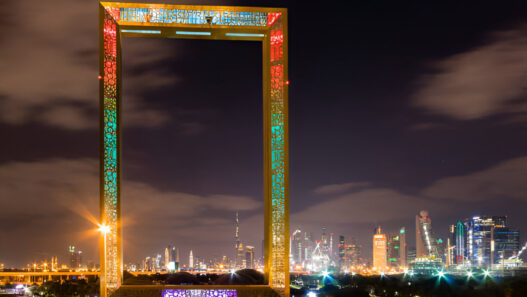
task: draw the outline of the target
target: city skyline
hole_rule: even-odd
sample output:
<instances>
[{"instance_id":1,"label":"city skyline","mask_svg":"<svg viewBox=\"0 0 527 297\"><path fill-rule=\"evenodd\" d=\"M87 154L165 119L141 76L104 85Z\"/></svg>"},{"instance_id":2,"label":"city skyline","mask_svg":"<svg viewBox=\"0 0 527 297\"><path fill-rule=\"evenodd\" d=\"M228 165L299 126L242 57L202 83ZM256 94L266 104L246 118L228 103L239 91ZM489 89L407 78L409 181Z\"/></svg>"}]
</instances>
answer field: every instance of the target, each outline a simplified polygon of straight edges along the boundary
<instances>
[{"instance_id":1,"label":"city skyline","mask_svg":"<svg viewBox=\"0 0 527 297\"><path fill-rule=\"evenodd\" d=\"M485 267L501 258L509 259L521 253L520 259L524 260L523 250L527 247L527 243L520 240L521 231L508 223L508 216L485 216L475 215L468 218L460 218L448 226L449 232L446 237L441 237L431 226L432 221L427 210L420 210L415 219L415 228L421 230L421 235L408 238L410 228L402 226L396 230L383 230L379 224L373 232L373 253L368 252L368 245L361 242L352 234L336 234L322 226L319 233L297 227L293 229L290 235L290 262L291 272L296 270L314 272L330 271L343 272L340 266L361 265L368 267L408 267L415 259L431 257L441 259L443 265L476 265ZM230 253L210 255L193 253L192 247L186 252L190 254L190 258L180 257L180 248L172 243L138 259L124 261L125 268L134 271L169 271L210 269L216 267L221 263L225 271L253 266L244 263L249 249L256 268L263 269L263 254L255 252L255 247L239 238L240 223L238 211L233 222L233 240L234 248ZM60 260L56 255L49 258L34 259L31 263L14 267L5 266L5 263L0 263L5 268L30 268L37 264L39 268L50 263L49 267L94 269L99 265L91 258L82 260L85 255L78 247L71 245L67 247L68 255ZM491 250L491 241L496 240L496 255ZM473 237L483 239L482 243L475 243L472 249ZM375 247L375 241L382 242L380 247ZM353 259L346 260L342 258L352 255ZM375 250L381 253L375 260ZM499 254L502 249L507 249L504 255ZM169 266L168 262L174 262L175 266ZM479 250L479 246L484 247L483 252ZM509 238L507 234L517 234ZM313 257L319 257L316 261Z\"/></svg>"},{"instance_id":2,"label":"city skyline","mask_svg":"<svg viewBox=\"0 0 527 297\"><path fill-rule=\"evenodd\" d=\"M379 225L391 232L405 225L412 239L415 214L426 208L434 219L434 232L446 239L449 224L478 215L508 215L512 226L527 231L527 223L522 213L526 203L527 144L521 136L525 127L523 74L527 67L522 54L526 20L519 9L479 5L474 16L471 6L454 11L430 4L395 6L386 2L379 7L356 3L350 12L335 12L326 7L319 11L296 2L256 1L249 5L282 6L290 8L291 54L291 230L298 226L319 235L323 226L336 235L357 238L370 258L372 230ZM259 46L249 43L233 46L219 41L148 40L125 39L124 73L129 79L123 87L127 116L123 117L126 167L123 171L125 262L161 252L155 249L180 244L182 256L192 249L197 254L230 254L232 250L232 213L240 211L242 241L253 244L260 255L263 224L261 173L261 68ZM2 20L0 55L8 58L0 61L0 137L6 140L0 148L1 237L10 239L0 243L0 261L8 266L24 265L38 258L67 257L66 246L76 245L98 263L95 225L85 217L98 218L97 55L97 1L56 1L61 10L33 1L3 1L0 8L13 13ZM336 32L314 27L309 33L301 28L314 17L341 25ZM190 4L248 5L242 1L186 1ZM455 85L460 77L471 77L467 84ZM473 70L470 65L479 65L482 70ZM315 43L311 34L319 36Z\"/></svg>"}]
</instances>

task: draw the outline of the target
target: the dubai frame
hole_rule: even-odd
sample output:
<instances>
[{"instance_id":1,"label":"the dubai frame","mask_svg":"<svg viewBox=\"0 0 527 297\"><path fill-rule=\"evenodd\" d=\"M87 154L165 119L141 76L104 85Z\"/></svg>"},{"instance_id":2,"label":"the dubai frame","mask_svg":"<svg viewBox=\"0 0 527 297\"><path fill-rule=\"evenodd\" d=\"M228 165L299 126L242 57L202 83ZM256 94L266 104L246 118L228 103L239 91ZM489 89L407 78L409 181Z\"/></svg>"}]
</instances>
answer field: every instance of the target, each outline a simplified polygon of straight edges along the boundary
<instances>
[{"instance_id":1,"label":"the dubai frame","mask_svg":"<svg viewBox=\"0 0 527 297\"><path fill-rule=\"evenodd\" d=\"M288 102L287 23L287 10L282 8L174 5L107 2L101 2L99 19L100 41L100 122L101 128L100 199L101 223L109 231L100 237L101 256L101 297L107 297L121 285L123 268L123 262L121 214L121 106L122 84L121 65L121 37L150 37L257 41L262 43L263 82L264 192L265 263L265 278L269 286L283 296L289 296L289 204L288 200L289 172Z\"/></svg>"}]
</instances>

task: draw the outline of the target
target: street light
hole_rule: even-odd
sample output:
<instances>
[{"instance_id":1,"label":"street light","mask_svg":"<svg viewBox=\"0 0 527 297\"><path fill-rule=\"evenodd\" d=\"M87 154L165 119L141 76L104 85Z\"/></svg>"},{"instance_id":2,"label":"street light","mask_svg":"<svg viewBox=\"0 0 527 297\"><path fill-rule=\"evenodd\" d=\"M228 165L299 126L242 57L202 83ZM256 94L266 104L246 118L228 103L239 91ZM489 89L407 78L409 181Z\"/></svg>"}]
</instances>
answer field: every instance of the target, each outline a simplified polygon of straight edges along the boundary
<instances>
[{"instance_id":1,"label":"street light","mask_svg":"<svg viewBox=\"0 0 527 297\"><path fill-rule=\"evenodd\" d=\"M100 225L99 229L98 230L105 235L111 231L110 227L106 225Z\"/></svg>"}]
</instances>

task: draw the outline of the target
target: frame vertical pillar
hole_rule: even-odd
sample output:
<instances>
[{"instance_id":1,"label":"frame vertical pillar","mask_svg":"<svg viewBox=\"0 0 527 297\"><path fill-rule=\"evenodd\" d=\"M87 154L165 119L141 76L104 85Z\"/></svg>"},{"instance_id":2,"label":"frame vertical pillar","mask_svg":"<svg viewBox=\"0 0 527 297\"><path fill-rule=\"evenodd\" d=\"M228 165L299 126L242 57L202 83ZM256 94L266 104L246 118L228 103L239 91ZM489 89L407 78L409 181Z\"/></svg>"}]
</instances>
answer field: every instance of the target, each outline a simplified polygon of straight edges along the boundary
<instances>
[{"instance_id":1,"label":"frame vertical pillar","mask_svg":"<svg viewBox=\"0 0 527 297\"><path fill-rule=\"evenodd\" d=\"M121 285L122 275L122 236L120 186L121 178L121 130L120 126L121 110L121 59L120 32L118 23L119 17L119 8L106 8L101 5L99 18L100 34L100 72L99 76L100 82L100 126L100 152L101 156L100 169L100 195L101 225L107 227L108 231L101 236L100 243L100 297L108 297Z\"/></svg>"},{"instance_id":2,"label":"frame vertical pillar","mask_svg":"<svg viewBox=\"0 0 527 297\"><path fill-rule=\"evenodd\" d=\"M264 220L265 230L265 275L269 285L283 296L289 296L289 191L288 187L289 181L288 102L287 55L287 23L286 14L278 13L268 13L268 20L269 31L263 43L264 118L264 182L265 216Z\"/></svg>"}]
</instances>

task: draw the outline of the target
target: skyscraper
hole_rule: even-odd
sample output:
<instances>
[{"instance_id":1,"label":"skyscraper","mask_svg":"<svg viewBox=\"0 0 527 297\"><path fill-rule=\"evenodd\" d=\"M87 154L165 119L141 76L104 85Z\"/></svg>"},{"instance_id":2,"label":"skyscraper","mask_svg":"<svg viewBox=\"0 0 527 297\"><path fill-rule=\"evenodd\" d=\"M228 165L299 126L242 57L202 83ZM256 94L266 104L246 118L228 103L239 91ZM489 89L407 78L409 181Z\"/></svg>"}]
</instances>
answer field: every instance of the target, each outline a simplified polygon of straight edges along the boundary
<instances>
[{"instance_id":1,"label":"skyscraper","mask_svg":"<svg viewBox=\"0 0 527 297\"><path fill-rule=\"evenodd\" d=\"M340 235L339 237L338 252L338 269L341 273L343 271L346 258L345 255L345 248L346 248L345 244L345 240L343 235Z\"/></svg>"},{"instance_id":2,"label":"skyscraper","mask_svg":"<svg viewBox=\"0 0 527 297\"><path fill-rule=\"evenodd\" d=\"M164 261L165 267L168 271L169 269L169 264L171 261L170 256L171 246L167 246L169 247L165 248L165 263Z\"/></svg>"},{"instance_id":3,"label":"skyscraper","mask_svg":"<svg viewBox=\"0 0 527 297\"><path fill-rule=\"evenodd\" d=\"M194 259L193 252L194 251L190 250L189 259L189 269L193 269L194 267Z\"/></svg>"},{"instance_id":4,"label":"skyscraper","mask_svg":"<svg viewBox=\"0 0 527 297\"><path fill-rule=\"evenodd\" d=\"M386 263L387 258L386 251L387 253L386 246L386 235L381 232L381 227L379 226L376 230L375 234L373 236L373 266L379 270L383 270L387 267Z\"/></svg>"},{"instance_id":5,"label":"skyscraper","mask_svg":"<svg viewBox=\"0 0 527 297\"><path fill-rule=\"evenodd\" d=\"M344 236L340 235L339 237L338 252L338 260L337 264L340 272L350 272L352 267L361 264L361 246L356 243L351 237L348 242L346 242Z\"/></svg>"},{"instance_id":6,"label":"skyscraper","mask_svg":"<svg viewBox=\"0 0 527 297\"><path fill-rule=\"evenodd\" d=\"M494 227L494 241L495 243L494 260L493 264L500 263L502 255L506 260L507 259L518 254L520 249L520 231L516 229L506 226L501 227Z\"/></svg>"},{"instance_id":7,"label":"skyscraper","mask_svg":"<svg viewBox=\"0 0 527 297\"><path fill-rule=\"evenodd\" d=\"M507 216L476 216L471 219L466 219L463 225L466 231L465 256L468 263L481 267L491 267L492 264L498 263L502 256L507 258L518 253L520 246L519 235L519 231L511 227L507 226Z\"/></svg>"},{"instance_id":8,"label":"skyscraper","mask_svg":"<svg viewBox=\"0 0 527 297\"><path fill-rule=\"evenodd\" d=\"M300 229L296 229L293 233L291 237L291 253L292 261L291 265L302 264L303 260L302 255L303 250L302 245L303 241L302 234Z\"/></svg>"},{"instance_id":9,"label":"skyscraper","mask_svg":"<svg viewBox=\"0 0 527 297\"><path fill-rule=\"evenodd\" d=\"M70 268L75 268L77 267L75 253L75 246L69 246L68 249L70 258L70 262L69 264Z\"/></svg>"},{"instance_id":10,"label":"skyscraper","mask_svg":"<svg viewBox=\"0 0 527 297\"><path fill-rule=\"evenodd\" d=\"M246 268L254 269L254 247L252 246L246 246L245 260L246 264Z\"/></svg>"},{"instance_id":11,"label":"skyscraper","mask_svg":"<svg viewBox=\"0 0 527 297\"><path fill-rule=\"evenodd\" d=\"M388 265L394 267L398 267L402 265L401 262L401 235L400 231L396 233L392 233L388 235L387 245L387 249Z\"/></svg>"},{"instance_id":12,"label":"skyscraper","mask_svg":"<svg viewBox=\"0 0 527 297\"><path fill-rule=\"evenodd\" d=\"M400 242L400 247L399 251L400 251L399 255L400 259L400 265L404 267L408 266L407 265L407 251L406 236L406 232L405 227L403 227L399 230Z\"/></svg>"},{"instance_id":13,"label":"skyscraper","mask_svg":"<svg viewBox=\"0 0 527 297\"><path fill-rule=\"evenodd\" d=\"M326 231L326 227L324 227L322 228L321 243L321 247L323 252L327 252L328 248L328 241Z\"/></svg>"},{"instance_id":14,"label":"skyscraper","mask_svg":"<svg viewBox=\"0 0 527 297\"><path fill-rule=\"evenodd\" d=\"M236 267L239 268L245 268L246 264L244 264L245 262L245 255L244 248L242 243L239 243L238 248L236 259Z\"/></svg>"},{"instance_id":15,"label":"skyscraper","mask_svg":"<svg viewBox=\"0 0 527 297\"><path fill-rule=\"evenodd\" d=\"M314 242L313 241L313 234L311 233L306 232L304 233L303 254L304 256L303 263L308 263L312 261L312 256L315 246Z\"/></svg>"},{"instance_id":16,"label":"skyscraper","mask_svg":"<svg viewBox=\"0 0 527 297\"><path fill-rule=\"evenodd\" d=\"M68 249L70 256L70 268L75 268L73 269L79 268L82 264L82 251L75 251L75 246L69 246Z\"/></svg>"},{"instance_id":17,"label":"skyscraper","mask_svg":"<svg viewBox=\"0 0 527 297\"><path fill-rule=\"evenodd\" d=\"M238 212L236 212L235 221L235 248L237 252L238 248L238 247L240 243L239 230L239 216Z\"/></svg>"},{"instance_id":18,"label":"skyscraper","mask_svg":"<svg viewBox=\"0 0 527 297\"><path fill-rule=\"evenodd\" d=\"M334 258L334 247L333 242L334 238L334 234L332 231L330 234L329 246L329 250L328 252L330 260L333 262Z\"/></svg>"},{"instance_id":19,"label":"skyscraper","mask_svg":"<svg viewBox=\"0 0 527 297\"><path fill-rule=\"evenodd\" d=\"M235 262L235 267L241 266L242 262L241 261L242 258L243 260L243 255L241 259L240 257L240 248L241 244L239 234L239 216L238 212L236 212L235 221L235 258L234 256ZM243 253L243 246L242 248L242 255Z\"/></svg>"},{"instance_id":20,"label":"skyscraper","mask_svg":"<svg viewBox=\"0 0 527 297\"><path fill-rule=\"evenodd\" d=\"M424 257L441 258L441 253L438 251L437 244L432 232L432 223L431 219L428 215L428 211L422 210L416 217L416 257Z\"/></svg>"}]
</instances>

